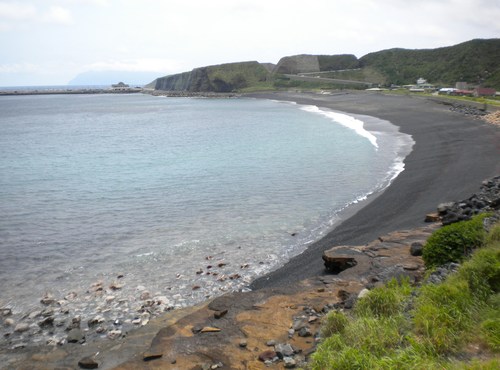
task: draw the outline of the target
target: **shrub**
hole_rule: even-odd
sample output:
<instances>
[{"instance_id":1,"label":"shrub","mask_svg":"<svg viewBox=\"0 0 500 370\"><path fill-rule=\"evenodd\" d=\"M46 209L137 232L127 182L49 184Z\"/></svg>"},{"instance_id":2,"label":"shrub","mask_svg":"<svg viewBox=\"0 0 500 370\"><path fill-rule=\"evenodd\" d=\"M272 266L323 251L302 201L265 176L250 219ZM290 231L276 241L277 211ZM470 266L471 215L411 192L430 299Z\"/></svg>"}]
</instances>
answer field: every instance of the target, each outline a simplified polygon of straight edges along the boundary
<instances>
[{"instance_id":1,"label":"shrub","mask_svg":"<svg viewBox=\"0 0 500 370\"><path fill-rule=\"evenodd\" d=\"M342 333L348 323L348 319L344 313L336 311L331 311L324 317L322 323L323 325L321 331L321 337L325 338L331 336L336 333Z\"/></svg>"},{"instance_id":2,"label":"shrub","mask_svg":"<svg viewBox=\"0 0 500 370\"><path fill-rule=\"evenodd\" d=\"M410 295L411 289L408 278L399 283L396 279L392 279L385 286L377 287L372 290L364 297L357 301L355 309L357 315L369 317L388 317L402 312L404 300Z\"/></svg>"},{"instance_id":3,"label":"shrub","mask_svg":"<svg viewBox=\"0 0 500 370\"><path fill-rule=\"evenodd\" d=\"M485 233L482 222L487 214L475 215L471 220L459 222L445 226L433 233L427 241L424 247L422 256L427 267L436 267L451 262L461 262L465 257L469 255L472 249L482 246L485 237Z\"/></svg>"}]
</instances>

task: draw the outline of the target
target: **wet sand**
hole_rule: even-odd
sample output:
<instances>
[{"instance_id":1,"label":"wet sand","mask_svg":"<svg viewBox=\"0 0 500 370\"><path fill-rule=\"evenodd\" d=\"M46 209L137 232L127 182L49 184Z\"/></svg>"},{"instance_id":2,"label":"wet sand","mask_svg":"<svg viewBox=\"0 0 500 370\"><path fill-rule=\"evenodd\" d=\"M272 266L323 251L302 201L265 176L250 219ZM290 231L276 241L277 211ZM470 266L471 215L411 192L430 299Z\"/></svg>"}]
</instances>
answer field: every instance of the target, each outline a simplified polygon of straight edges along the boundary
<instances>
[{"instance_id":1,"label":"wet sand","mask_svg":"<svg viewBox=\"0 0 500 370\"><path fill-rule=\"evenodd\" d=\"M280 92L251 94L251 97L295 102L349 113L367 115L386 120L399 127L401 132L412 135L415 144L412 151L405 159L405 169L382 194L367 202L353 215L349 217L323 238L310 246L301 254L293 258L282 267L256 280L252 285L252 289L286 286L311 277L325 274L321 257L323 251L337 245L363 245L388 232L424 226L425 214L434 212L438 204L447 201L458 201L467 198L478 191L482 180L500 174L500 129L481 120L450 111L449 107L423 97L389 95L378 93L354 92L325 95L309 93L291 93Z\"/></svg>"}]
</instances>

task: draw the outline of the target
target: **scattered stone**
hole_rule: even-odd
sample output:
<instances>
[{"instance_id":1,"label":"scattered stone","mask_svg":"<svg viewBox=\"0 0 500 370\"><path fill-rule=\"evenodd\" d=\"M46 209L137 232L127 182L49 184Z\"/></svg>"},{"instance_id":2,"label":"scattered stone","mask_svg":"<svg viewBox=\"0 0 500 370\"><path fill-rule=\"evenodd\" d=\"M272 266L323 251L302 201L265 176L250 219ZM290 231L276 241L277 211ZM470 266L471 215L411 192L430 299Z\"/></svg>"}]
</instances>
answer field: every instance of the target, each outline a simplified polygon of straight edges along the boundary
<instances>
[{"instance_id":1,"label":"scattered stone","mask_svg":"<svg viewBox=\"0 0 500 370\"><path fill-rule=\"evenodd\" d=\"M369 294L370 291L367 289L365 288L361 290L358 294L358 299L360 299L364 297L368 294Z\"/></svg>"},{"instance_id":2,"label":"scattered stone","mask_svg":"<svg viewBox=\"0 0 500 370\"><path fill-rule=\"evenodd\" d=\"M78 362L79 367L85 369L97 369L99 365L92 357L85 357Z\"/></svg>"},{"instance_id":3,"label":"scattered stone","mask_svg":"<svg viewBox=\"0 0 500 370\"><path fill-rule=\"evenodd\" d=\"M241 341L240 339L239 346L239 347L244 348L246 348L248 344L247 340L243 339Z\"/></svg>"},{"instance_id":4,"label":"scattered stone","mask_svg":"<svg viewBox=\"0 0 500 370\"><path fill-rule=\"evenodd\" d=\"M51 317L47 317L38 323L39 326L43 328L44 327L53 326L54 322L54 317L50 316Z\"/></svg>"},{"instance_id":5,"label":"scattered stone","mask_svg":"<svg viewBox=\"0 0 500 370\"><path fill-rule=\"evenodd\" d=\"M163 353L158 351L148 351L143 354L143 361L149 361L161 358L162 356L163 358Z\"/></svg>"},{"instance_id":6,"label":"scattered stone","mask_svg":"<svg viewBox=\"0 0 500 370\"><path fill-rule=\"evenodd\" d=\"M75 292L71 292L69 293L63 298L69 301L75 300L74 299L77 297L77 293Z\"/></svg>"},{"instance_id":7,"label":"scattered stone","mask_svg":"<svg viewBox=\"0 0 500 370\"><path fill-rule=\"evenodd\" d=\"M108 339L113 340L117 339L118 338L122 335L122 331L120 330L112 330L108 332L106 336L107 336Z\"/></svg>"},{"instance_id":8,"label":"scattered stone","mask_svg":"<svg viewBox=\"0 0 500 370\"><path fill-rule=\"evenodd\" d=\"M16 332L20 333L28 331L30 326L26 323L19 323L15 326L14 331L15 332Z\"/></svg>"},{"instance_id":9,"label":"scattered stone","mask_svg":"<svg viewBox=\"0 0 500 370\"><path fill-rule=\"evenodd\" d=\"M410 249L410 254L413 256L422 256L423 251L423 247L422 243L419 242L415 242L411 244Z\"/></svg>"},{"instance_id":10,"label":"scattered stone","mask_svg":"<svg viewBox=\"0 0 500 370\"><path fill-rule=\"evenodd\" d=\"M411 271L415 271L419 269L419 265L418 264L410 263L406 263L402 265L403 269L406 270Z\"/></svg>"},{"instance_id":11,"label":"scattered stone","mask_svg":"<svg viewBox=\"0 0 500 370\"><path fill-rule=\"evenodd\" d=\"M212 327L204 327L201 329L201 333L205 333L220 332L221 330L220 328Z\"/></svg>"},{"instance_id":12,"label":"scattered stone","mask_svg":"<svg viewBox=\"0 0 500 370\"><path fill-rule=\"evenodd\" d=\"M1 315L5 317L5 316L9 316L12 315L12 311L11 308L1 308L0 311L1 311Z\"/></svg>"},{"instance_id":13,"label":"scattered stone","mask_svg":"<svg viewBox=\"0 0 500 370\"><path fill-rule=\"evenodd\" d=\"M89 328L97 325L105 321L104 317L100 316L97 316L93 318L89 320L88 319L87 325L88 323Z\"/></svg>"},{"instance_id":14,"label":"scattered stone","mask_svg":"<svg viewBox=\"0 0 500 370\"><path fill-rule=\"evenodd\" d=\"M201 288L201 286L197 285L196 285L192 287L192 290L197 290Z\"/></svg>"},{"instance_id":15,"label":"scattered stone","mask_svg":"<svg viewBox=\"0 0 500 370\"><path fill-rule=\"evenodd\" d=\"M306 326L306 327L301 328L298 333L299 337L311 337L313 335L309 327Z\"/></svg>"},{"instance_id":16,"label":"scattered stone","mask_svg":"<svg viewBox=\"0 0 500 370\"><path fill-rule=\"evenodd\" d=\"M277 353L275 351L269 350L261 353L260 353L258 357L259 361L265 362L268 361L272 361L277 357Z\"/></svg>"},{"instance_id":17,"label":"scattered stone","mask_svg":"<svg viewBox=\"0 0 500 370\"><path fill-rule=\"evenodd\" d=\"M124 285L122 284L117 283L113 283L108 287L112 290L118 290L122 289Z\"/></svg>"},{"instance_id":18,"label":"scattered stone","mask_svg":"<svg viewBox=\"0 0 500 370\"><path fill-rule=\"evenodd\" d=\"M274 348L277 355L280 358L288 357L293 355L294 354L294 350L290 344L276 344Z\"/></svg>"},{"instance_id":19,"label":"scattered stone","mask_svg":"<svg viewBox=\"0 0 500 370\"><path fill-rule=\"evenodd\" d=\"M216 319L220 319L225 316L228 312L228 311L226 308L225 310L217 311L214 313L214 318Z\"/></svg>"},{"instance_id":20,"label":"scattered stone","mask_svg":"<svg viewBox=\"0 0 500 370\"><path fill-rule=\"evenodd\" d=\"M200 326L196 326L192 327L191 331L193 334L197 334L201 332L203 328Z\"/></svg>"},{"instance_id":21,"label":"scattered stone","mask_svg":"<svg viewBox=\"0 0 500 370\"><path fill-rule=\"evenodd\" d=\"M295 331L293 328L288 330L288 334L289 338L293 337L294 333L295 335Z\"/></svg>"},{"instance_id":22,"label":"scattered stone","mask_svg":"<svg viewBox=\"0 0 500 370\"><path fill-rule=\"evenodd\" d=\"M10 318L8 318L4 320L4 325L7 326L14 326L15 322L14 319Z\"/></svg>"},{"instance_id":23,"label":"scattered stone","mask_svg":"<svg viewBox=\"0 0 500 370\"><path fill-rule=\"evenodd\" d=\"M114 300L115 300L116 297L114 296L107 296L105 299L106 303L108 303L108 304L112 302Z\"/></svg>"},{"instance_id":24,"label":"scattered stone","mask_svg":"<svg viewBox=\"0 0 500 370\"><path fill-rule=\"evenodd\" d=\"M149 291L145 290L146 291L142 291L142 293L140 295L140 300L147 300L151 298L151 295Z\"/></svg>"},{"instance_id":25,"label":"scattered stone","mask_svg":"<svg viewBox=\"0 0 500 370\"><path fill-rule=\"evenodd\" d=\"M296 362L293 358L289 357L284 357L283 359L284 363L284 367L287 368L295 368L296 366Z\"/></svg>"},{"instance_id":26,"label":"scattered stone","mask_svg":"<svg viewBox=\"0 0 500 370\"><path fill-rule=\"evenodd\" d=\"M42 299L41 298L40 302L45 305L49 305L55 302L55 300L52 294L48 293L46 293Z\"/></svg>"},{"instance_id":27,"label":"scattered stone","mask_svg":"<svg viewBox=\"0 0 500 370\"><path fill-rule=\"evenodd\" d=\"M68 334L66 339L68 343L76 343L85 341L85 336L82 330L76 328L71 330L70 330Z\"/></svg>"},{"instance_id":28,"label":"scattered stone","mask_svg":"<svg viewBox=\"0 0 500 370\"><path fill-rule=\"evenodd\" d=\"M430 213L425 216L424 222L430 223L433 222L438 222L442 219L441 218L438 213Z\"/></svg>"},{"instance_id":29,"label":"scattered stone","mask_svg":"<svg viewBox=\"0 0 500 370\"><path fill-rule=\"evenodd\" d=\"M295 331L300 329L306 326L308 321L307 317L300 317L296 319L295 319L293 323L292 327Z\"/></svg>"},{"instance_id":30,"label":"scattered stone","mask_svg":"<svg viewBox=\"0 0 500 370\"><path fill-rule=\"evenodd\" d=\"M124 274L118 274L117 277L119 279L123 278L124 276Z\"/></svg>"}]
</instances>

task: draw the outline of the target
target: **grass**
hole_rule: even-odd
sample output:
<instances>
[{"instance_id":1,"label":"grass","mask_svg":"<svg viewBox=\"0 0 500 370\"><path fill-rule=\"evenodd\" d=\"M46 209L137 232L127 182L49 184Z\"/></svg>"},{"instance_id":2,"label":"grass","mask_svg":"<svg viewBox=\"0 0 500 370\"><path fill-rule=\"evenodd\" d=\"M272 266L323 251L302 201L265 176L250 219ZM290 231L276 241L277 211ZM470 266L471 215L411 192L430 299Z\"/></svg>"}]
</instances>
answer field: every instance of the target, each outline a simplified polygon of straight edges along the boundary
<instances>
[{"instance_id":1,"label":"grass","mask_svg":"<svg viewBox=\"0 0 500 370\"><path fill-rule=\"evenodd\" d=\"M317 369L499 369L500 362L500 223L487 234L485 246L477 250L464 262L456 273L450 275L442 284L425 284L420 287L412 287L407 280L400 281L392 280L384 286L373 289L369 294L358 300L351 313L333 311L324 317L321 333L322 341L313 355L309 368ZM481 358L475 358L467 348L481 348Z\"/></svg>"}]
</instances>

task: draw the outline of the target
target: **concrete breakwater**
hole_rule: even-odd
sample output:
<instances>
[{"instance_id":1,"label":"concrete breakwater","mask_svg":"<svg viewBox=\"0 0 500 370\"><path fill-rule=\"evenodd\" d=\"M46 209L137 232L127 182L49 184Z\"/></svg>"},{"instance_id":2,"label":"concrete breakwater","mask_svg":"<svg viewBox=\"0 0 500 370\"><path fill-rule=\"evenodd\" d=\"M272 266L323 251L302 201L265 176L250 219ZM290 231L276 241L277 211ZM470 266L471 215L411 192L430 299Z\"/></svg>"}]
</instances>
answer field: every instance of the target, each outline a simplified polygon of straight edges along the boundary
<instances>
[{"instance_id":1,"label":"concrete breakwater","mask_svg":"<svg viewBox=\"0 0 500 370\"><path fill-rule=\"evenodd\" d=\"M29 89L7 90L0 90L0 96L12 96L35 95L44 95L77 94L121 94L140 93L143 89L139 87L132 87L128 88L121 88L117 89L113 88L81 88L73 89L69 88L65 89L60 88L50 89Z\"/></svg>"}]
</instances>

